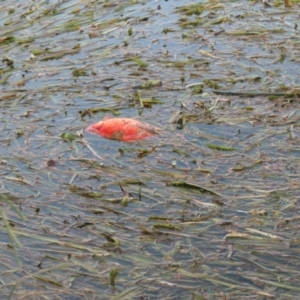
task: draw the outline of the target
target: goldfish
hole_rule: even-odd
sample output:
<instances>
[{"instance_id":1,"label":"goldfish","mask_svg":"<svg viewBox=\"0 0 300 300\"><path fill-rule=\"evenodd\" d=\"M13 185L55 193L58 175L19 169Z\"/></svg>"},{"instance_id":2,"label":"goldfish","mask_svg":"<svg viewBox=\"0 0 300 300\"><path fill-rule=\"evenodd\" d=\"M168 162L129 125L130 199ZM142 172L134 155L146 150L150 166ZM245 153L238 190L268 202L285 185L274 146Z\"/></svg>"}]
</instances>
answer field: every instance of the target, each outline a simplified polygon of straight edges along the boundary
<instances>
[{"instance_id":1,"label":"goldfish","mask_svg":"<svg viewBox=\"0 0 300 300\"><path fill-rule=\"evenodd\" d=\"M137 120L129 118L107 118L97 123L93 124L86 128L87 132L95 133L103 137L108 139L122 141L127 142L131 142L141 140L153 136L157 133L157 129L149 124L143 123Z\"/></svg>"}]
</instances>

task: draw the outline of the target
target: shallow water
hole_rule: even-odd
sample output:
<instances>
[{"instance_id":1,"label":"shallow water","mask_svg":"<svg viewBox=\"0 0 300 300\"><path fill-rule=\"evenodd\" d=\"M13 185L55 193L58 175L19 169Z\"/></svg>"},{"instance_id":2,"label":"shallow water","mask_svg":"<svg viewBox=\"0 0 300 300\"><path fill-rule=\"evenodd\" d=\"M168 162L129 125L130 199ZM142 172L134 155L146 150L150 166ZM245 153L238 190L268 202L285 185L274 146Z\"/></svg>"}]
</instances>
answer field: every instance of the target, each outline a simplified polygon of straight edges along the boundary
<instances>
[{"instance_id":1,"label":"shallow water","mask_svg":"<svg viewBox=\"0 0 300 300\"><path fill-rule=\"evenodd\" d=\"M186 16L184 12L176 9L192 1L150 1L138 2L74 1L41 1L37 3L22 1L3 2L0 13L2 65L1 81L0 112L1 193L3 216L0 229L2 297L6 298L14 287L12 299L39 299L43 297L67 299L194 299L227 297L234 300L249 296L282 299L286 296L297 297L298 285L296 277L298 265L299 123L298 97L270 99L264 96L248 97L214 94L213 89L243 92L279 92L296 89L299 82L297 14L283 6L267 8L260 3L223 1L216 3L211 1L200 15ZM162 131L158 136L135 143L125 143L103 139L83 131L88 126L112 114L122 117L132 117L159 127ZM184 114L183 128L168 121L181 110ZM141 87L145 82L158 81L162 83L146 90ZM202 25L184 27L182 22L200 20ZM26 219L22 221L8 200L17 207ZM195 84L203 85L203 93L192 92ZM114 285L110 276L112 270L119 270ZM131 58L140 58L148 67L140 66ZM5 215L11 225L10 235L6 230ZM135 92L140 92L145 108L141 106ZM153 98L159 100L161 104L146 105ZM13 237L14 233L22 245L22 248ZM6 41L12 35L15 41Z\"/></svg>"}]
</instances>

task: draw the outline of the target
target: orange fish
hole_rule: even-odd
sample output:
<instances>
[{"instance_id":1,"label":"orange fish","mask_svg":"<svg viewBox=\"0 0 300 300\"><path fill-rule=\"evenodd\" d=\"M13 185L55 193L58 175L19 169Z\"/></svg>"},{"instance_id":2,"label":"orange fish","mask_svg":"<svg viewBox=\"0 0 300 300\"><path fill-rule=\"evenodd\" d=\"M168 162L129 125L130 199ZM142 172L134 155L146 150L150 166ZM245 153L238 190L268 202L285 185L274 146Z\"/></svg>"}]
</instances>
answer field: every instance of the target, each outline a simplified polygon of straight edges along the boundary
<instances>
[{"instance_id":1,"label":"orange fish","mask_svg":"<svg viewBox=\"0 0 300 300\"><path fill-rule=\"evenodd\" d=\"M128 118L110 118L112 119L105 118L104 120L94 124L90 125L85 131L95 133L105 138L109 139L122 141L126 142L130 142L144 139L155 135L157 132L156 128L148 124L142 123L134 119Z\"/></svg>"}]
</instances>

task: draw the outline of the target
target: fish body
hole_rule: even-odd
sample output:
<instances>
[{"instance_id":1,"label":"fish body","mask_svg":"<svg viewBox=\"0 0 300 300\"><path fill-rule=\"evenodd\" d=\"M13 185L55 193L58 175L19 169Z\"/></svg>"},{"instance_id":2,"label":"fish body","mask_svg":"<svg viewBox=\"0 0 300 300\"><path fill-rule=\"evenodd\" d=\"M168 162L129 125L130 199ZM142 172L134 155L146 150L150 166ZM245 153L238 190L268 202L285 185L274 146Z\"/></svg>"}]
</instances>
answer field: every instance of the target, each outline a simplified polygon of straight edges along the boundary
<instances>
[{"instance_id":1,"label":"fish body","mask_svg":"<svg viewBox=\"0 0 300 300\"><path fill-rule=\"evenodd\" d=\"M107 119L107 118L102 121L91 125L85 130L88 132L95 133L105 138L109 139L122 141L126 142L130 142L144 139L153 136L157 133L156 129L152 126L138 121L134 119L128 118L115 118Z\"/></svg>"}]
</instances>

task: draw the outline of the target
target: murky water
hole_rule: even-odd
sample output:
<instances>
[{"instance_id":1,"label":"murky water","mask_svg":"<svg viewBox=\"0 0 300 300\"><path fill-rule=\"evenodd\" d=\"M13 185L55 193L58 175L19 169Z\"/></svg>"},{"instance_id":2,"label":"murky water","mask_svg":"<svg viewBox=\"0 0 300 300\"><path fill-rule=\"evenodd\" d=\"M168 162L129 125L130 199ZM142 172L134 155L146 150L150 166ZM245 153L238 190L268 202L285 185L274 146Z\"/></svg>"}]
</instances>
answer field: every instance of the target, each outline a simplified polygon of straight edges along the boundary
<instances>
[{"instance_id":1,"label":"murky water","mask_svg":"<svg viewBox=\"0 0 300 300\"><path fill-rule=\"evenodd\" d=\"M239 92L282 93L297 89L299 84L298 15L283 6L266 8L261 2L235 1L208 2L196 13L179 9L192 1L75 1L3 1L0 13L0 42L1 64L0 124L1 128L0 151L2 216L0 242L2 248L1 271L2 297L7 297L14 288L12 299L40 299L44 297L68 299L201 299L226 297L236 299L251 296L283 299L285 293L295 298L298 292L298 260L299 128L298 98L214 94L214 89ZM136 118L161 128L159 136L136 143L126 143L107 140L83 131L89 125L102 119L107 115ZM143 83L162 82L148 89L142 88ZM168 121L183 112L177 124ZM8 233L5 215L12 226ZM19 265L13 250L14 246L17 250ZM21 220L17 208L27 220ZM111 277L118 270L115 283ZM202 93L194 88L202 86ZM14 236L23 244L21 248ZM140 66L136 58L145 64Z\"/></svg>"}]
</instances>

